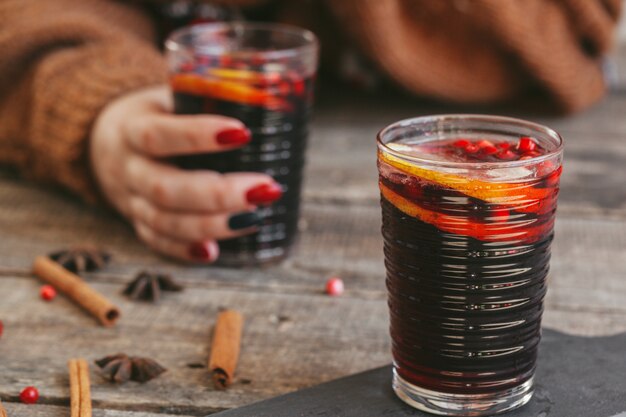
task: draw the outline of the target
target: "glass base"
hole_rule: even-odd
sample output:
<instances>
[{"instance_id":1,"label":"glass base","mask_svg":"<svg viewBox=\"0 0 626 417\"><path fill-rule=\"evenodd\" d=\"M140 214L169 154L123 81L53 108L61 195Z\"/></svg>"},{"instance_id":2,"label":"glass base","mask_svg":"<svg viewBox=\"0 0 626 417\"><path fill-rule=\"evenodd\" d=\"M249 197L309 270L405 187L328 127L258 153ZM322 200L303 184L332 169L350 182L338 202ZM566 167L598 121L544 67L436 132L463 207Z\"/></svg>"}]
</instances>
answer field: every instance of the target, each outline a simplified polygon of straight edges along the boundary
<instances>
[{"instance_id":1,"label":"glass base","mask_svg":"<svg viewBox=\"0 0 626 417\"><path fill-rule=\"evenodd\" d=\"M400 377L394 368L393 388L399 398L406 403L415 408L426 412L438 415L471 417L476 416L486 416L503 413L520 407L527 403L533 395L533 378L532 378L516 387L494 393L484 394L452 394L424 389L409 383Z\"/></svg>"},{"instance_id":2,"label":"glass base","mask_svg":"<svg viewBox=\"0 0 626 417\"><path fill-rule=\"evenodd\" d=\"M276 248L266 249L255 251L237 251L239 252L222 251L219 256L215 264L219 266L230 267L259 266L267 266L279 263L287 257L289 253L289 248L277 247Z\"/></svg>"}]
</instances>

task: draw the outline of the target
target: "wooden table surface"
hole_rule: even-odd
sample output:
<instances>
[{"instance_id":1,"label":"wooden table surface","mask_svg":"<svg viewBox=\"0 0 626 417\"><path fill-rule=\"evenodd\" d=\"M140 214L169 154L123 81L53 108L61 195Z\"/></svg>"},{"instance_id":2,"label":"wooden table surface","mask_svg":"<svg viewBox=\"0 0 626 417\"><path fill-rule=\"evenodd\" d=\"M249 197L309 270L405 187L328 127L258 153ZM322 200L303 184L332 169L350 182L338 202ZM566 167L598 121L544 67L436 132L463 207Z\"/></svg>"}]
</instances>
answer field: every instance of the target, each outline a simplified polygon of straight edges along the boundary
<instances>
[{"instance_id":1,"label":"wooden table surface","mask_svg":"<svg viewBox=\"0 0 626 417\"><path fill-rule=\"evenodd\" d=\"M103 210L87 208L71 198L20 179L5 171L0 174L0 317L6 328L0 343L0 396L10 415L67 416L69 391L66 363L70 357L86 357L89 361L116 352L152 357L168 368L168 372L144 385L130 383L119 387L106 382L92 369L92 392L96 416L139 417L176 415L200 416L260 400L388 363L390 358L374 145L375 132L390 122L415 115L468 110L423 103L403 98L357 96L351 99L329 93L320 98L309 151L300 241L292 257L278 267L244 270L184 266L155 256L138 241L125 223ZM626 93L615 92L598 105L584 113L565 118L513 113L547 124L561 132L566 142L565 164L544 323L548 327L586 336L626 332ZM66 246L83 243L99 244L113 252L114 260L105 270L85 276L90 283L121 307L124 315L115 328L104 328L62 296L47 304L38 297L39 282L30 272L34 257ZM246 322L237 382L227 391L214 391L206 370L209 337L219 307L232 307L244 313ZM132 302L120 294L124 284L143 268L170 272L187 286L183 293L168 294L158 305ZM324 281L333 274L343 277L347 290L343 297L333 298L323 295ZM27 385L36 385L42 394L38 406L19 405L19 391ZM511 113L501 109L481 109L485 112Z\"/></svg>"}]
</instances>

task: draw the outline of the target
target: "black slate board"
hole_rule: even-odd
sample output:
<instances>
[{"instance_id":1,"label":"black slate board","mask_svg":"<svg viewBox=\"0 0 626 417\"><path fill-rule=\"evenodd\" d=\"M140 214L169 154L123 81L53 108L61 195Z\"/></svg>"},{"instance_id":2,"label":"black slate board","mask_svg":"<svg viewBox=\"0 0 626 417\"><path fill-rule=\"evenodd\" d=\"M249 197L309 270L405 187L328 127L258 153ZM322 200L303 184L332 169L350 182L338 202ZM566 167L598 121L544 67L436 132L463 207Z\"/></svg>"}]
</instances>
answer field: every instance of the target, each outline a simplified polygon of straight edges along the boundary
<instances>
[{"instance_id":1,"label":"black slate board","mask_svg":"<svg viewBox=\"0 0 626 417\"><path fill-rule=\"evenodd\" d=\"M540 351L535 393L532 400L523 408L504 414L508 417L626 417L626 333L609 337L588 338L573 336L549 330L544 330ZM390 386L391 376L391 366L385 366L306 389L232 410L214 414L210 417L320 417L324 416L345 417L399 417L404 416L431 417L431 415L412 409L397 399Z\"/></svg>"}]
</instances>

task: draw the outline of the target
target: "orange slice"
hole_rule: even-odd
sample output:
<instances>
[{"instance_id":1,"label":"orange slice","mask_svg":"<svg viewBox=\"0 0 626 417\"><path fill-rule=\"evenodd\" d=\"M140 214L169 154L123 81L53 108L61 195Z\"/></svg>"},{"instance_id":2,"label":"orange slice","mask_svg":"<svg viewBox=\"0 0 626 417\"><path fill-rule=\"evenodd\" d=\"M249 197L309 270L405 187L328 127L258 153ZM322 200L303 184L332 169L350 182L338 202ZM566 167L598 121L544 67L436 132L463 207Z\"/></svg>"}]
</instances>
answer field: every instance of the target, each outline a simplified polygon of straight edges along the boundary
<instances>
[{"instance_id":1,"label":"orange slice","mask_svg":"<svg viewBox=\"0 0 626 417\"><path fill-rule=\"evenodd\" d=\"M429 197L423 197L424 191L424 187L440 187L437 183L421 178L414 184L410 186L405 186L382 178L381 181L389 188L401 196L427 209L429 205L434 205L437 209L446 208L451 208L457 211L464 208L463 206L454 202L450 197L458 195L466 195L457 190L439 188L442 190L438 198L432 193L429 193ZM511 199L507 204L495 204L489 203L492 216L494 211L502 210L506 210L518 213L531 213L540 216L553 211L556 207L557 193L553 191L547 194L546 198L538 200L536 199L520 198L515 200Z\"/></svg>"},{"instance_id":2,"label":"orange slice","mask_svg":"<svg viewBox=\"0 0 626 417\"><path fill-rule=\"evenodd\" d=\"M437 227L441 231L470 237L484 241L534 241L543 236L552 226L552 220L542 224L533 225L538 221L534 218L527 221L514 223L510 222L500 223L483 223L475 222L463 217L448 215L423 208L398 194L383 184L379 183L381 193L384 198L405 214Z\"/></svg>"},{"instance_id":3,"label":"orange slice","mask_svg":"<svg viewBox=\"0 0 626 417\"><path fill-rule=\"evenodd\" d=\"M379 159L384 162L408 174L431 181L446 187L457 190L469 196L488 202L497 204L512 205L528 202L529 203L546 198L549 194L555 191L550 188L534 188L529 182L511 183L505 183L489 182L465 177L454 174L435 171L419 167L393 155L378 151Z\"/></svg>"},{"instance_id":4,"label":"orange slice","mask_svg":"<svg viewBox=\"0 0 626 417\"><path fill-rule=\"evenodd\" d=\"M275 72L271 73L262 73L254 71L225 68L212 68L207 71L207 75L217 78L228 80L233 80L263 85L280 82L280 74Z\"/></svg>"},{"instance_id":5,"label":"orange slice","mask_svg":"<svg viewBox=\"0 0 626 417\"><path fill-rule=\"evenodd\" d=\"M177 74L172 77L170 81L173 90L177 92L206 96L221 100L236 102L244 104L267 107L273 109L285 109L289 107L289 103L271 94L265 90L253 87L244 83L227 80L218 80L207 78L194 74Z\"/></svg>"}]
</instances>

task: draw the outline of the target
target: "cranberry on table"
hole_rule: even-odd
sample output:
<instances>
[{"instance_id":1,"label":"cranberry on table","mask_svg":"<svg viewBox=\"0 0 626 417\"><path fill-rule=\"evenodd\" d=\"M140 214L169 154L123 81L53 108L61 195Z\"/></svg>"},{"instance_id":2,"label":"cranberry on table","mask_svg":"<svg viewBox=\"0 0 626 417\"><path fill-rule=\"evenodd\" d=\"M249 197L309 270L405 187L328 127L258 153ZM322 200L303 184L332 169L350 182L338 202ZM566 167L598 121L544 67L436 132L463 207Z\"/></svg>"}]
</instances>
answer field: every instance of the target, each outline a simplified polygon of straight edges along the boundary
<instances>
[{"instance_id":1,"label":"cranberry on table","mask_svg":"<svg viewBox=\"0 0 626 417\"><path fill-rule=\"evenodd\" d=\"M39 394L38 390L34 387L33 386L29 386L25 388L24 388L20 394L20 399L23 403L28 404L33 404L37 402L39 398Z\"/></svg>"},{"instance_id":2,"label":"cranberry on table","mask_svg":"<svg viewBox=\"0 0 626 417\"><path fill-rule=\"evenodd\" d=\"M341 295L344 291L344 284L342 280L340 278L336 277L332 277L327 280L326 285L326 293L331 296L336 296Z\"/></svg>"},{"instance_id":3,"label":"cranberry on table","mask_svg":"<svg viewBox=\"0 0 626 417\"><path fill-rule=\"evenodd\" d=\"M57 295L56 291L54 287L50 285L45 285L41 287L40 291L40 295L42 299L46 301L50 301L54 299Z\"/></svg>"}]
</instances>

